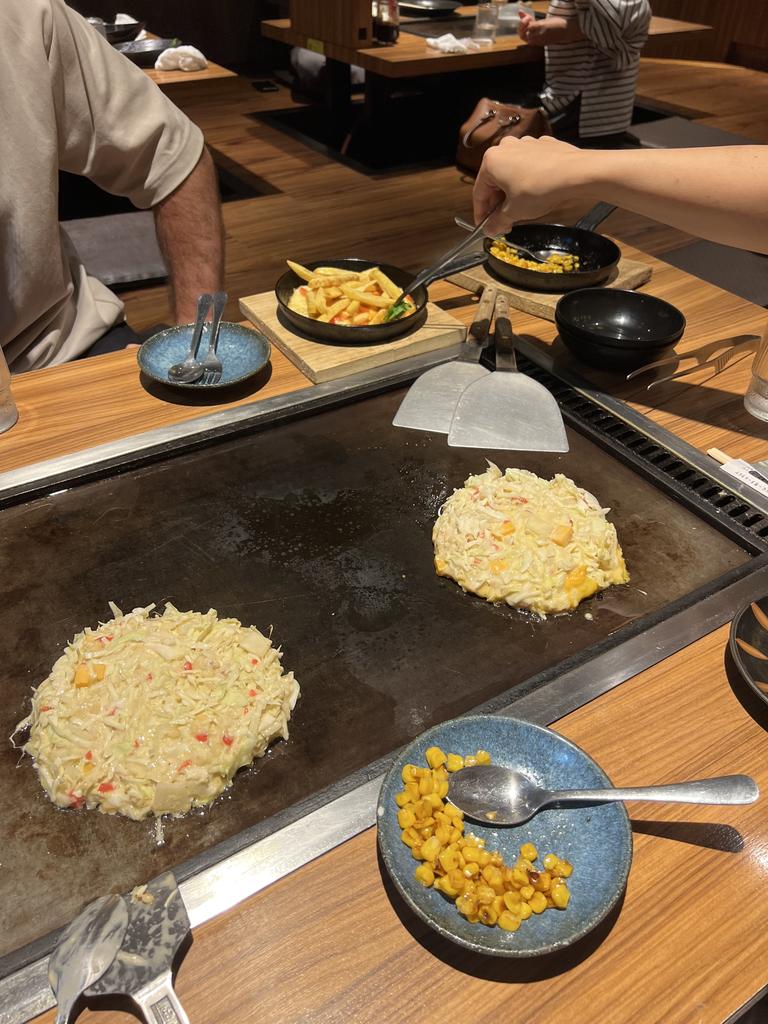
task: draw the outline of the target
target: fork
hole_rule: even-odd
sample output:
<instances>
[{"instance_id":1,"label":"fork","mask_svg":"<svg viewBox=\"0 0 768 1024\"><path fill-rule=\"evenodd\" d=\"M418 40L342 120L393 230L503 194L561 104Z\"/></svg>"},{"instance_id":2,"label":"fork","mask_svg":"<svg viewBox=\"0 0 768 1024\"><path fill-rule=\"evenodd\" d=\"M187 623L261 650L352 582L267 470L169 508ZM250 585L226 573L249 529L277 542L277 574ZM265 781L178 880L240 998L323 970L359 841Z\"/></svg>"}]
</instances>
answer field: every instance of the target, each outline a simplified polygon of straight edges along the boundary
<instances>
[{"instance_id":1,"label":"fork","mask_svg":"<svg viewBox=\"0 0 768 1024\"><path fill-rule=\"evenodd\" d=\"M209 328L208 349L201 361L204 373L199 382L204 386L210 386L219 383L223 369L221 361L216 354L216 348L222 315L227 301L227 292L216 292L213 296L213 310Z\"/></svg>"}]
</instances>

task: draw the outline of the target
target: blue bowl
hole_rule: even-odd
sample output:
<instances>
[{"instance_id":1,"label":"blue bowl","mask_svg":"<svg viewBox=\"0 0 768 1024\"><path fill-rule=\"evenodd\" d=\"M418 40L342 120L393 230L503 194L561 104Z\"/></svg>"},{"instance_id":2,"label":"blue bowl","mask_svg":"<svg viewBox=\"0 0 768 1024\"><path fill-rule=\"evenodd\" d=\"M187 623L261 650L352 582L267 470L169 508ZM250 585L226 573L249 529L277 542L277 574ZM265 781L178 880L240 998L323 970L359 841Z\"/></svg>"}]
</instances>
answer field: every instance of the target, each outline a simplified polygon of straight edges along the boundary
<instances>
[{"instance_id":1,"label":"blue bowl","mask_svg":"<svg viewBox=\"0 0 768 1024\"><path fill-rule=\"evenodd\" d=\"M499 849L508 864L517 860L521 844L533 841L539 852L539 865L547 853L553 852L571 862L574 872L567 882L572 895L566 910L548 910L523 922L517 933L467 922L451 901L436 890L422 886L413 876L418 863L401 839L395 796L403 787L401 772L406 762L424 766L426 749L435 745L447 752L467 755L481 748L489 751L493 763L519 769L547 789L600 788L612 785L607 776L587 754L554 731L522 721L496 715L467 716L435 726L409 745L396 760L383 782L377 810L378 842L382 858L400 895L417 915L441 935L477 953L511 957L529 957L556 952L579 940L605 918L623 894L632 858L632 832L623 803L545 809L521 826L494 827L466 819L467 831L485 839L487 850Z\"/></svg>"},{"instance_id":2,"label":"blue bowl","mask_svg":"<svg viewBox=\"0 0 768 1024\"><path fill-rule=\"evenodd\" d=\"M143 373L154 380L168 386L201 391L225 388L245 381L257 374L269 362L271 350L269 341L255 330L235 323L221 322L217 345L217 354L222 363L222 378L217 384L205 385L199 382L189 384L179 383L168 378L168 371L171 366L184 360L188 354L193 328L192 324L172 327L152 336L143 343L137 354L138 363ZM207 330L202 336L198 349L198 355L201 359L207 349Z\"/></svg>"}]
</instances>

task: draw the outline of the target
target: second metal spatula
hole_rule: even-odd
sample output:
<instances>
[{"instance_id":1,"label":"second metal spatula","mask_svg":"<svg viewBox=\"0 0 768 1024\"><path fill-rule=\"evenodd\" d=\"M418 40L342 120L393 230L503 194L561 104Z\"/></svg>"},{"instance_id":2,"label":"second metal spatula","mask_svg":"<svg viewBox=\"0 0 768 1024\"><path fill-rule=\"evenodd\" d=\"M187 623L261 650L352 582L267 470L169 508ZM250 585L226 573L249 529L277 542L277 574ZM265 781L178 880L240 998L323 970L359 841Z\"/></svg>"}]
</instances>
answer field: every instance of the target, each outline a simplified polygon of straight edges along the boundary
<instances>
[{"instance_id":1,"label":"second metal spatula","mask_svg":"<svg viewBox=\"0 0 768 1024\"><path fill-rule=\"evenodd\" d=\"M470 384L487 376L490 371L479 365L480 356L489 336L497 292L495 288L488 286L484 290L473 321L459 355L452 361L428 370L417 379L406 394L393 420L394 426L448 434L457 403L461 395Z\"/></svg>"},{"instance_id":2,"label":"second metal spatula","mask_svg":"<svg viewBox=\"0 0 768 1024\"><path fill-rule=\"evenodd\" d=\"M509 317L508 296L500 294L496 303L495 337L496 371L469 385L458 400L447 441L450 446L461 447L525 451L567 452L569 448L561 411L554 397L543 385L517 370L514 346L514 336Z\"/></svg>"}]
</instances>

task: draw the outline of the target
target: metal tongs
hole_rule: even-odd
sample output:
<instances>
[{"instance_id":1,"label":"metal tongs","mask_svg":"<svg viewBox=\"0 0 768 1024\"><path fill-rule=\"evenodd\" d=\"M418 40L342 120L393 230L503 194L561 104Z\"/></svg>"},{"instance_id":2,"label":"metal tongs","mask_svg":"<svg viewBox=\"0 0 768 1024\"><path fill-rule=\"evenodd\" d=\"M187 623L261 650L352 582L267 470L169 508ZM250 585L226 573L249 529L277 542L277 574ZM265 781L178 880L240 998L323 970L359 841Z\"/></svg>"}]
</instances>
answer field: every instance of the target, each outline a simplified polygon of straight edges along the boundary
<instances>
[{"instance_id":1,"label":"metal tongs","mask_svg":"<svg viewBox=\"0 0 768 1024\"><path fill-rule=\"evenodd\" d=\"M644 365L628 374L625 379L629 381L647 372L667 365L673 366L685 359L696 359L695 363L673 373L656 379L646 386L646 390L651 390L659 385L694 373L704 369L713 369L712 377L719 374L737 357L743 358L751 351L756 350L760 339L756 334L727 339L734 342L715 358L699 361L699 353L695 352L672 355ZM719 346L710 344L706 348L715 352Z\"/></svg>"},{"instance_id":2,"label":"metal tongs","mask_svg":"<svg viewBox=\"0 0 768 1024\"><path fill-rule=\"evenodd\" d=\"M433 264L419 273L407 286L393 303L387 320L396 319L405 310L400 308L404 299L417 288L475 266L487 259L483 248L468 253L484 236L486 224L497 211L497 207L464 239L445 253Z\"/></svg>"}]
</instances>

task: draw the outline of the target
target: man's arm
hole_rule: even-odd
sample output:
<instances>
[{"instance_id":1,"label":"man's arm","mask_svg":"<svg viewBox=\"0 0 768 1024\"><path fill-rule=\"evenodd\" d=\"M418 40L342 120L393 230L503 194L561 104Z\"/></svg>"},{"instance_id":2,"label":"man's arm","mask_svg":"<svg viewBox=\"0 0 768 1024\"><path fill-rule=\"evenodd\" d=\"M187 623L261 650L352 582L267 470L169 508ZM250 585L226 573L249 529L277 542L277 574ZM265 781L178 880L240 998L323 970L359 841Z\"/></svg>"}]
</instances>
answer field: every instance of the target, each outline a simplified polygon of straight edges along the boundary
<instances>
[{"instance_id":1,"label":"man's arm","mask_svg":"<svg viewBox=\"0 0 768 1024\"><path fill-rule=\"evenodd\" d=\"M198 295L204 292L214 292L222 289L224 266L224 235L217 181L213 161L208 151L204 149L197 164L185 180L169 195L153 208L159 245L168 267L171 292L172 314L176 323L189 323L195 321Z\"/></svg>"},{"instance_id":2,"label":"man's arm","mask_svg":"<svg viewBox=\"0 0 768 1024\"><path fill-rule=\"evenodd\" d=\"M581 150L550 138L504 139L501 144L488 150L474 187L474 210L477 223L501 202L501 209L487 225L488 235L506 233L514 222L543 216L559 203L568 199L603 200L699 237L768 254L768 146L742 146L672 150Z\"/></svg>"}]
</instances>

